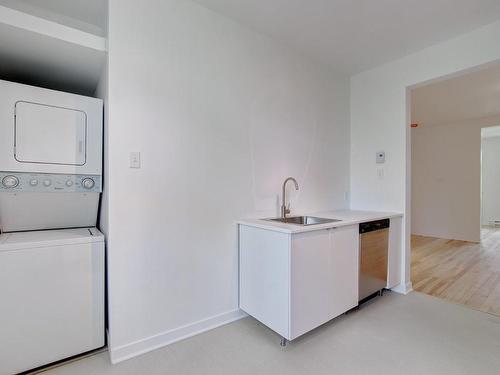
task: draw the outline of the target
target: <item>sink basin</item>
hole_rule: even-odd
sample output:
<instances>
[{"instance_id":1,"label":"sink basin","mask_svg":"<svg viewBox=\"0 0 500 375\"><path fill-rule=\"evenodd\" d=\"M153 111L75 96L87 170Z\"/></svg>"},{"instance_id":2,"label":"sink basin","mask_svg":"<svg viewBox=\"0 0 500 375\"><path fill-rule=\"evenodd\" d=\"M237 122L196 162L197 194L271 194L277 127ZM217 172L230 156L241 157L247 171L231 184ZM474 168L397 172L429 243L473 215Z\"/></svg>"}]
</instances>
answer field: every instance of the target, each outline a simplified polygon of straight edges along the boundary
<instances>
[{"instance_id":1,"label":"sink basin","mask_svg":"<svg viewBox=\"0 0 500 375\"><path fill-rule=\"evenodd\" d=\"M342 220L324 218L309 216L293 216L295 217L277 218L267 219L265 220L273 221L290 224L305 225L303 226L312 225L323 224L327 223L338 222Z\"/></svg>"}]
</instances>

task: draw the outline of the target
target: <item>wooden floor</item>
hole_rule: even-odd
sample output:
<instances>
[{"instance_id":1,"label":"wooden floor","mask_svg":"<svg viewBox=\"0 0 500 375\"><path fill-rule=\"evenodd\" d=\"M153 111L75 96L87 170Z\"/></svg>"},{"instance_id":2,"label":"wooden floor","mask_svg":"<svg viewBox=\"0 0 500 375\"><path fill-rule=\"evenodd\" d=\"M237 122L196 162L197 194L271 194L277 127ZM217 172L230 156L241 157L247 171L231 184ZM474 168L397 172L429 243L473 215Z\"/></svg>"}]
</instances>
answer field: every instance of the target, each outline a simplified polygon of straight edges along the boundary
<instances>
[{"instance_id":1,"label":"wooden floor","mask_svg":"<svg viewBox=\"0 0 500 375\"><path fill-rule=\"evenodd\" d=\"M461 241L419 236L412 236L412 281L414 290L470 307L474 309L500 316L500 228L483 227L482 232L482 240L481 244Z\"/></svg>"}]
</instances>

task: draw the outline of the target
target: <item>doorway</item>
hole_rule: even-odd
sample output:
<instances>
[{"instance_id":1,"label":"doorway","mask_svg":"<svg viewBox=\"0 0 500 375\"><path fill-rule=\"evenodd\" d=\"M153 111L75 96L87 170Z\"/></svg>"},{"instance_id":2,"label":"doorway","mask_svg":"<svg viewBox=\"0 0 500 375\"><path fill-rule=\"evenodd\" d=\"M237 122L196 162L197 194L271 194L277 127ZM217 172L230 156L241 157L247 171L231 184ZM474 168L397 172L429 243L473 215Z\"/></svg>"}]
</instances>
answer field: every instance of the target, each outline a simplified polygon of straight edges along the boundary
<instances>
[{"instance_id":1,"label":"doorway","mask_svg":"<svg viewBox=\"0 0 500 375\"><path fill-rule=\"evenodd\" d=\"M500 65L495 65L481 70L422 86L411 91L411 227L411 270L413 289L428 294L482 311L500 315L500 193L500 132L500 95Z\"/></svg>"},{"instance_id":2,"label":"doorway","mask_svg":"<svg viewBox=\"0 0 500 375\"><path fill-rule=\"evenodd\" d=\"M494 126L481 129L481 223L483 227L490 228L500 228L500 126Z\"/></svg>"}]
</instances>

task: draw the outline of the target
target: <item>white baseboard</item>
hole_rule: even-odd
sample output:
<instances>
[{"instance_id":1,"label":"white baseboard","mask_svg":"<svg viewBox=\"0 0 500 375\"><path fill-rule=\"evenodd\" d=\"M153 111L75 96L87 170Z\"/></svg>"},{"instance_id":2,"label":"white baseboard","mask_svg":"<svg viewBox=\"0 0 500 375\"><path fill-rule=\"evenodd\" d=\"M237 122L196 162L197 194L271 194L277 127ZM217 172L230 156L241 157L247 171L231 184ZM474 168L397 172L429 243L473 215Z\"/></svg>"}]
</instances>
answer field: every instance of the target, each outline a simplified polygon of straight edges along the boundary
<instances>
[{"instance_id":1,"label":"white baseboard","mask_svg":"<svg viewBox=\"0 0 500 375\"><path fill-rule=\"evenodd\" d=\"M401 283L396 286L396 287L390 289L393 291L397 293L406 295L412 291L413 291L412 284L412 282L410 281L405 284L406 283Z\"/></svg>"},{"instance_id":2,"label":"white baseboard","mask_svg":"<svg viewBox=\"0 0 500 375\"><path fill-rule=\"evenodd\" d=\"M248 316L243 311L236 309L186 325L133 342L123 345L115 347L109 347L110 357L113 364L123 361L176 342L218 327ZM109 346L110 341L107 342Z\"/></svg>"}]
</instances>

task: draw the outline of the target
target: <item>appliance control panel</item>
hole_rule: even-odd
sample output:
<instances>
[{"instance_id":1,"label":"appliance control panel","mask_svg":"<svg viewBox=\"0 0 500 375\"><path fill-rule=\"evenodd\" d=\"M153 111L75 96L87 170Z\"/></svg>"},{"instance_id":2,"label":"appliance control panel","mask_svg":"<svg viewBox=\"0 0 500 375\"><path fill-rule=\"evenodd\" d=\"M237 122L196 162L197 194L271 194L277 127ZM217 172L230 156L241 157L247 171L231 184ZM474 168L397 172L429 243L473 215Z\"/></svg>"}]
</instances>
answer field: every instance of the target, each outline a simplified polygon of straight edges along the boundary
<instances>
[{"instance_id":1,"label":"appliance control panel","mask_svg":"<svg viewBox=\"0 0 500 375\"><path fill-rule=\"evenodd\" d=\"M0 192L69 192L67 193L75 192L82 193L86 192L93 193L102 191L101 179L101 175L79 175L57 174L33 173L7 172L0 172Z\"/></svg>"}]
</instances>

